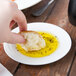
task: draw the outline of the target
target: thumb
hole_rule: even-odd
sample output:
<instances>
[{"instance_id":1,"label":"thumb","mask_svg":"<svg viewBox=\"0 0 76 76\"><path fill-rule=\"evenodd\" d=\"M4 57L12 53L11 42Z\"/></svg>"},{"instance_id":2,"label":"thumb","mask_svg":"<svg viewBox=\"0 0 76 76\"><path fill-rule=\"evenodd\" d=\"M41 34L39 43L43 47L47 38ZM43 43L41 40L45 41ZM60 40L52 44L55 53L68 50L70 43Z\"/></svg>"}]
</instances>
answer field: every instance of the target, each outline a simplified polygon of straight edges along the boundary
<instances>
[{"instance_id":1,"label":"thumb","mask_svg":"<svg viewBox=\"0 0 76 76\"><path fill-rule=\"evenodd\" d=\"M11 33L6 42L9 43L15 44L16 43L24 43L25 41L25 40L22 35L14 33L11 32Z\"/></svg>"}]
</instances>

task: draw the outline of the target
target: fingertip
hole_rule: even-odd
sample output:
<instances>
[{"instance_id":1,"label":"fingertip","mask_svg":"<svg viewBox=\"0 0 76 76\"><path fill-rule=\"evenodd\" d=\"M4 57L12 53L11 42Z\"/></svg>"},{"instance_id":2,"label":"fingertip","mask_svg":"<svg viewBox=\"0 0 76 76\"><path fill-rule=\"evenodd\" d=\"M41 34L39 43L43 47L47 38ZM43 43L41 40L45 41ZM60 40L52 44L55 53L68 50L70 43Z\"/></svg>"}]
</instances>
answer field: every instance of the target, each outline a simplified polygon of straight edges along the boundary
<instances>
[{"instance_id":1,"label":"fingertip","mask_svg":"<svg viewBox=\"0 0 76 76\"><path fill-rule=\"evenodd\" d=\"M25 28L20 28L20 32L25 31L27 31L27 27L23 27Z\"/></svg>"}]
</instances>

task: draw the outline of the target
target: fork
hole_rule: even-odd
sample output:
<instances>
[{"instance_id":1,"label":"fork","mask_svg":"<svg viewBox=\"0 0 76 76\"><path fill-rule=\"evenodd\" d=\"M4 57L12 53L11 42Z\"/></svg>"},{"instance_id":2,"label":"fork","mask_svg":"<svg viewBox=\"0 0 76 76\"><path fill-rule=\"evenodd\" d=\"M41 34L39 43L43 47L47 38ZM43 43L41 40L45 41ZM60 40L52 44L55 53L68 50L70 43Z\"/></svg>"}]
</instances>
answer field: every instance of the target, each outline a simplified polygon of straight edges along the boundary
<instances>
[{"instance_id":1,"label":"fork","mask_svg":"<svg viewBox=\"0 0 76 76\"><path fill-rule=\"evenodd\" d=\"M53 3L54 0L50 0L47 4L38 10L32 13L33 16L39 16L43 14L46 9L47 9L49 5Z\"/></svg>"}]
</instances>

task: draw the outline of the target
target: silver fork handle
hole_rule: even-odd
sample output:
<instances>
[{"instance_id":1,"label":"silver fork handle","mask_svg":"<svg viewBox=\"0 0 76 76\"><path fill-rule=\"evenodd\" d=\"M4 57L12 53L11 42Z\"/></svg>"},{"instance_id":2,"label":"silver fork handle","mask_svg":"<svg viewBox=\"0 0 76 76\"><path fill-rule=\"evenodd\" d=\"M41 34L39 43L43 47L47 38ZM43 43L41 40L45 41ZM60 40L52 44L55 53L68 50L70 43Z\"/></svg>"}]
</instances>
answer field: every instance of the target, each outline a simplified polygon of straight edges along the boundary
<instances>
[{"instance_id":1,"label":"silver fork handle","mask_svg":"<svg viewBox=\"0 0 76 76\"><path fill-rule=\"evenodd\" d=\"M49 5L53 3L54 0L52 0L47 3L49 4L47 4L35 12L31 14L34 16L41 16L39 15L43 14L43 12L47 9Z\"/></svg>"},{"instance_id":2,"label":"silver fork handle","mask_svg":"<svg viewBox=\"0 0 76 76\"><path fill-rule=\"evenodd\" d=\"M50 5L54 0L51 0L51 2L50 0L48 4Z\"/></svg>"}]
</instances>

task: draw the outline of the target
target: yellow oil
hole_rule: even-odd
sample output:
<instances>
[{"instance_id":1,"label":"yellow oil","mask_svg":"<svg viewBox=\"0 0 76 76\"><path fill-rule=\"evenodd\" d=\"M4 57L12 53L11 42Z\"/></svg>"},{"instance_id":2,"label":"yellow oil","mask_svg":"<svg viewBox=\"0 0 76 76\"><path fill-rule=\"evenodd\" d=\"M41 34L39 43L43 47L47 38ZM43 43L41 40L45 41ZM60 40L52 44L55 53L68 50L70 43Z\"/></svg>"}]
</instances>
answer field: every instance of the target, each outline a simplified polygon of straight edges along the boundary
<instances>
[{"instance_id":1,"label":"yellow oil","mask_svg":"<svg viewBox=\"0 0 76 76\"><path fill-rule=\"evenodd\" d=\"M35 58L44 57L49 55L56 51L56 50L58 47L59 43L57 37L56 37L53 35L49 33L43 32L39 32L37 33L41 34L46 43L46 47L41 49L41 50L29 52L25 52L27 51L23 49L20 44L16 44L16 47L18 51L22 54L26 56Z\"/></svg>"}]
</instances>

